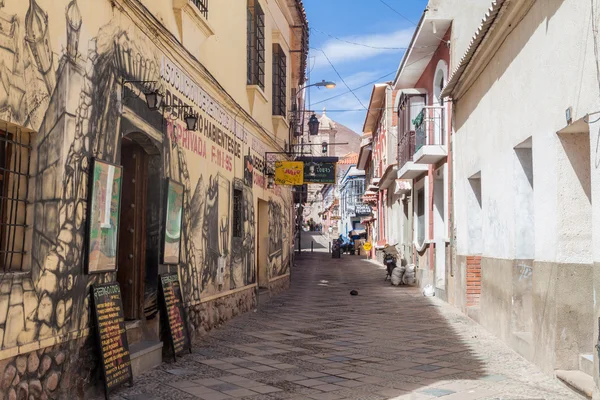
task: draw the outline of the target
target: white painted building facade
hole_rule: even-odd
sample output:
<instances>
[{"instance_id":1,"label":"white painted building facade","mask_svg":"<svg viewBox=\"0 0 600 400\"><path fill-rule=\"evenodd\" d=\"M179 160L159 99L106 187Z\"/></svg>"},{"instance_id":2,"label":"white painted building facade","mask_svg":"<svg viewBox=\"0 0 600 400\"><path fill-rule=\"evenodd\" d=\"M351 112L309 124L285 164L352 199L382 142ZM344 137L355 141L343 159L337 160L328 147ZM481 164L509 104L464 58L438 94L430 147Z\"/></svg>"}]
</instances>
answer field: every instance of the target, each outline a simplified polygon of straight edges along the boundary
<instances>
[{"instance_id":1,"label":"white painted building facade","mask_svg":"<svg viewBox=\"0 0 600 400\"><path fill-rule=\"evenodd\" d=\"M600 201L600 113L600 42L599 38L600 2L576 0L553 1L533 0L495 0L460 63L454 63L452 75L442 94L453 101L454 151L454 194L456 263L460 276L467 277L472 260L481 257L481 297L478 305L458 304L462 309L524 356L551 375L557 370L581 371L598 381L598 354L595 349L600 312L596 294L600 287L600 208L591 205Z\"/></svg>"}]
</instances>

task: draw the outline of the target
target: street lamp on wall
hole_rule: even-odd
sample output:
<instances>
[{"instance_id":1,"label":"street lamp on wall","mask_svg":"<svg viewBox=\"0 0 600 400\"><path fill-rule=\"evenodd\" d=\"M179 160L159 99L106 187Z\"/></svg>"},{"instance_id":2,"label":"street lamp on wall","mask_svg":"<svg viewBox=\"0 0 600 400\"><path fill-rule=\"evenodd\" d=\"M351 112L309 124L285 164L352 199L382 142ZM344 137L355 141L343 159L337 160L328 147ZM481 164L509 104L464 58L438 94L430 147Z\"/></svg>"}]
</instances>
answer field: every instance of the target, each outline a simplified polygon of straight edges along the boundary
<instances>
[{"instance_id":1,"label":"street lamp on wall","mask_svg":"<svg viewBox=\"0 0 600 400\"><path fill-rule=\"evenodd\" d=\"M186 111L183 118L186 124L187 130L192 131L197 130L198 114L193 112L193 108L188 105L170 105L164 104L165 95L158 89L151 89L152 87L156 87L157 81L131 81L125 80L122 82L123 92L122 97L123 101L126 100L125 95L125 87L129 84L132 89L130 90L138 99L142 93L144 94L148 108L152 111L163 109L184 108ZM134 83L145 88L136 92L134 89Z\"/></svg>"},{"instance_id":2,"label":"street lamp on wall","mask_svg":"<svg viewBox=\"0 0 600 400\"><path fill-rule=\"evenodd\" d=\"M320 122L319 121L315 114L313 114L310 118L308 124L309 130L309 135L314 136L318 135Z\"/></svg>"},{"instance_id":3,"label":"street lamp on wall","mask_svg":"<svg viewBox=\"0 0 600 400\"><path fill-rule=\"evenodd\" d=\"M270 172L267 176L267 187L268 189L272 189L274 186L274 175L271 173Z\"/></svg>"},{"instance_id":4,"label":"street lamp on wall","mask_svg":"<svg viewBox=\"0 0 600 400\"><path fill-rule=\"evenodd\" d=\"M162 104L164 97L158 90L153 90L155 91L144 92L144 93L148 107L150 110L155 111L159 109L162 105Z\"/></svg>"},{"instance_id":5,"label":"street lamp on wall","mask_svg":"<svg viewBox=\"0 0 600 400\"><path fill-rule=\"evenodd\" d=\"M186 123L187 129L190 131L196 131L197 129L197 125L198 119L197 115L192 113L187 113L184 118Z\"/></svg>"}]
</instances>

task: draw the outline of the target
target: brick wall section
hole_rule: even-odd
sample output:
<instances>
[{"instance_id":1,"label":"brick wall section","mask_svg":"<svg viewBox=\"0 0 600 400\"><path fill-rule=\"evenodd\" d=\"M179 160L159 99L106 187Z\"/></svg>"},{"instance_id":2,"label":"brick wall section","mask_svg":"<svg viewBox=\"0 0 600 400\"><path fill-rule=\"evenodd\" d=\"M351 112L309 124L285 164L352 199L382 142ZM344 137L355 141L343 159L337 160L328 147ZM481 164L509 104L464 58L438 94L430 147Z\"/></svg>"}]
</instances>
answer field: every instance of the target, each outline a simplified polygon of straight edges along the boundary
<instances>
[{"instance_id":1,"label":"brick wall section","mask_svg":"<svg viewBox=\"0 0 600 400\"><path fill-rule=\"evenodd\" d=\"M467 283L466 287L467 293L467 307L478 306L480 301L481 289L481 256L467 256L467 277L466 275Z\"/></svg>"}]
</instances>

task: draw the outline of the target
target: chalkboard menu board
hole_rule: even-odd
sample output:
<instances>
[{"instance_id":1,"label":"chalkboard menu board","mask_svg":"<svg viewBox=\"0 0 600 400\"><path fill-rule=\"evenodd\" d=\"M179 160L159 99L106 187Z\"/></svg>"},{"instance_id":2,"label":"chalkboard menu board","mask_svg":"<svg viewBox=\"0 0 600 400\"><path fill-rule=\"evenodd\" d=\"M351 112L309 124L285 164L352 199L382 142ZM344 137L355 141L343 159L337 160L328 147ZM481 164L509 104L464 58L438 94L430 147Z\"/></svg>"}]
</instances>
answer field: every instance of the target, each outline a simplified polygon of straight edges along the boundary
<instances>
[{"instance_id":1,"label":"chalkboard menu board","mask_svg":"<svg viewBox=\"0 0 600 400\"><path fill-rule=\"evenodd\" d=\"M186 323L180 284L177 273L160 275L160 279L161 309L162 311L161 320L166 322L168 334L171 342L174 358L187 349L191 354L191 345Z\"/></svg>"},{"instance_id":2,"label":"chalkboard menu board","mask_svg":"<svg viewBox=\"0 0 600 400\"><path fill-rule=\"evenodd\" d=\"M341 250L340 243L337 239L332 241L332 258L341 258Z\"/></svg>"},{"instance_id":3,"label":"chalkboard menu board","mask_svg":"<svg viewBox=\"0 0 600 400\"><path fill-rule=\"evenodd\" d=\"M107 400L110 391L128 382L133 385L133 377L131 367L130 355L126 333L120 288L118 283L92 286L93 310L95 317L97 337L101 355L106 395Z\"/></svg>"}]
</instances>

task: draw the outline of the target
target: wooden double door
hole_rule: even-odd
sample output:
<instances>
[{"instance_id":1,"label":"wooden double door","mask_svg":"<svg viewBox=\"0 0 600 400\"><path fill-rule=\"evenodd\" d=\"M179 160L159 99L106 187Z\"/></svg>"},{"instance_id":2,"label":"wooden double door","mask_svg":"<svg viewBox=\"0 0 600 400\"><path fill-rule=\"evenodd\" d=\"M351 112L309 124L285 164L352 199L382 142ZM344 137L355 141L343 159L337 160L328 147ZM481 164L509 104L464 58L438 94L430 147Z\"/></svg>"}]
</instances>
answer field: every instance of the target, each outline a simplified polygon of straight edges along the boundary
<instances>
[{"instance_id":1,"label":"wooden double door","mask_svg":"<svg viewBox=\"0 0 600 400\"><path fill-rule=\"evenodd\" d=\"M148 155L144 149L134 141L124 137L121 148L121 164L123 168L123 177L119 234L118 265L117 279L121 287L124 315L126 320L136 320L142 318L144 310L144 287L146 268L146 216L148 185Z\"/></svg>"}]
</instances>

